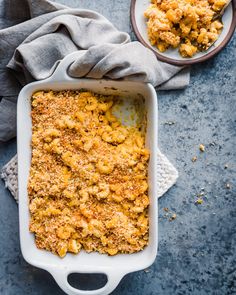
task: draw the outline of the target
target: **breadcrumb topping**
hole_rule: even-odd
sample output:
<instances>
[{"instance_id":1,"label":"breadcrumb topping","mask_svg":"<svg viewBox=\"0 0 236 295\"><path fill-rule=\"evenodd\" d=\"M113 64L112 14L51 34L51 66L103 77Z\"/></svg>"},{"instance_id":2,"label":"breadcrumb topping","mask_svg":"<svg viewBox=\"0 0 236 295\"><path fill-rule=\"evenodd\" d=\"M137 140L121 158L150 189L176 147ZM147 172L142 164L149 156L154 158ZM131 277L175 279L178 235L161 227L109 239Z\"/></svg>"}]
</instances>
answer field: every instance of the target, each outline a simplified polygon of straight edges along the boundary
<instances>
[{"instance_id":1,"label":"breadcrumb topping","mask_svg":"<svg viewBox=\"0 0 236 295\"><path fill-rule=\"evenodd\" d=\"M87 252L95 251L112 255L119 253L132 253L142 250L148 243L148 209L149 203L147 177L147 169L149 158L149 152L145 147L145 131L137 126L125 126L112 114L112 108L119 103L118 98L111 96L105 96L82 90L66 90L64 91L38 91L32 95L32 157L30 173L28 184L29 208L31 217L29 229L35 236L36 245L40 249L45 249L63 257L69 252L77 254L82 248Z\"/></svg>"}]
</instances>

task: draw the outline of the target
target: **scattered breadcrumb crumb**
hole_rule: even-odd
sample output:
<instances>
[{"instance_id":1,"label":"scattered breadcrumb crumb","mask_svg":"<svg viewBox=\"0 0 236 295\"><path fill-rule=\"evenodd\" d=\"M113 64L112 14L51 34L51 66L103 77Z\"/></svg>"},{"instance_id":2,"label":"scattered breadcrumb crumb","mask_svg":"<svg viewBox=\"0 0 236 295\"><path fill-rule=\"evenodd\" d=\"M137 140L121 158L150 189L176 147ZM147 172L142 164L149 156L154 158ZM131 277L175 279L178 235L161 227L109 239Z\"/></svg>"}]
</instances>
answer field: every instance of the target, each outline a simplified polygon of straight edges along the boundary
<instances>
[{"instance_id":1,"label":"scattered breadcrumb crumb","mask_svg":"<svg viewBox=\"0 0 236 295\"><path fill-rule=\"evenodd\" d=\"M162 216L165 218L169 220L170 221L172 221L176 219L177 215L177 214L172 211L167 207L164 207L163 209L166 213Z\"/></svg>"},{"instance_id":2,"label":"scattered breadcrumb crumb","mask_svg":"<svg viewBox=\"0 0 236 295\"><path fill-rule=\"evenodd\" d=\"M177 216L174 212L171 217L170 216L169 221L172 221L176 219Z\"/></svg>"},{"instance_id":3,"label":"scattered breadcrumb crumb","mask_svg":"<svg viewBox=\"0 0 236 295\"><path fill-rule=\"evenodd\" d=\"M176 123L173 121L168 121L163 124L165 125L174 125Z\"/></svg>"},{"instance_id":4,"label":"scattered breadcrumb crumb","mask_svg":"<svg viewBox=\"0 0 236 295\"><path fill-rule=\"evenodd\" d=\"M195 203L201 205L203 203L203 199L198 198Z\"/></svg>"},{"instance_id":5,"label":"scattered breadcrumb crumb","mask_svg":"<svg viewBox=\"0 0 236 295\"><path fill-rule=\"evenodd\" d=\"M205 150L205 146L202 144L199 145L199 150L202 152L206 151Z\"/></svg>"},{"instance_id":6,"label":"scattered breadcrumb crumb","mask_svg":"<svg viewBox=\"0 0 236 295\"><path fill-rule=\"evenodd\" d=\"M225 164L224 167L224 169L228 169L228 164Z\"/></svg>"},{"instance_id":7,"label":"scattered breadcrumb crumb","mask_svg":"<svg viewBox=\"0 0 236 295\"><path fill-rule=\"evenodd\" d=\"M144 269L145 274L146 273L149 273L151 271L149 270L151 269L148 268Z\"/></svg>"},{"instance_id":8,"label":"scattered breadcrumb crumb","mask_svg":"<svg viewBox=\"0 0 236 295\"><path fill-rule=\"evenodd\" d=\"M193 163L197 161L197 156L195 156L191 159Z\"/></svg>"}]
</instances>

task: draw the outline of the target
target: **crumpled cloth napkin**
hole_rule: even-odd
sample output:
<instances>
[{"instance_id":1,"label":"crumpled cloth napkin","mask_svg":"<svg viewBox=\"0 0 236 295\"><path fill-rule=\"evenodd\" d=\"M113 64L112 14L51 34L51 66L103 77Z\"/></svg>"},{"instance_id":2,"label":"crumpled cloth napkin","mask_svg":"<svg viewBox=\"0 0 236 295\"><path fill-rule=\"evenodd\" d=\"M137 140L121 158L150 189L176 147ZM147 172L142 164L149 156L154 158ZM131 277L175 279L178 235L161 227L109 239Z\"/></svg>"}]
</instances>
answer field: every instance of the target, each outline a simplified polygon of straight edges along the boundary
<instances>
[{"instance_id":1,"label":"crumpled cloth napkin","mask_svg":"<svg viewBox=\"0 0 236 295\"><path fill-rule=\"evenodd\" d=\"M3 0L0 4L0 14L6 18L6 24L11 26L0 30L0 95L1 99L0 104L0 141L5 141L15 136L16 124L16 108L17 94L22 86L34 80L40 80L49 77L57 66L59 61L69 53L80 50L84 52L70 67L68 71L69 75L76 77L102 78L135 80L149 82L163 90L183 88L189 84L189 70L158 61L153 52L146 48L138 42L131 42L128 33L118 31L105 17L93 11L81 9L73 9L45 0L21 0L20 6L18 0ZM174 183L177 177L177 173L173 166L168 174L168 168L162 169L164 173L168 188ZM3 172L3 176L9 188L17 183L13 175ZM171 167L169 162L160 152L159 158L165 164L160 167ZM16 163L16 158L9 163L9 172ZM8 171L6 166L3 171ZM16 175L16 171L12 173ZM162 192L166 191L166 187Z\"/></svg>"},{"instance_id":2,"label":"crumpled cloth napkin","mask_svg":"<svg viewBox=\"0 0 236 295\"><path fill-rule=\"evenodd\" d=\"M75 77L83 77L100 78L105 77L113 79L124 78L130 80L137 80L151 83L161 89L173 89L185 87L189 82L189 70L158 61L153 53L138 42L131 42L128 33L118 31L105 17L93 11L81 9L73 9L45 0L21 0L19 5L19 0L1 0L0 5L0 12L6 19L7 24L12 19L20 23L0 30L0 97L4 97L0 103L0 140L5 141L15 136L16 124L15 120L17 95L22 86L34 80L41 80L50 76L61 59L71 52L79 50L85 50L85 54L75 62L69 70L69 74Z\"/></svg>"}]
</instances>

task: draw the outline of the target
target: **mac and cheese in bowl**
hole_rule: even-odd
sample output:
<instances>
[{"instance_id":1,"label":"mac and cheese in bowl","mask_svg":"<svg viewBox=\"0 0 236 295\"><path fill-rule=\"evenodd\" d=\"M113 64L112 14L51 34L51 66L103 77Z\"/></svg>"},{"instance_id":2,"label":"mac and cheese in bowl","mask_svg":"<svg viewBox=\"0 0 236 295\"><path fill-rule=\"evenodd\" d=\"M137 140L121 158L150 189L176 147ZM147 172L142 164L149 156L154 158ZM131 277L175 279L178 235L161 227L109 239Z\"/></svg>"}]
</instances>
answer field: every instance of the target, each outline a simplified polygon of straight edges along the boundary
<instances>
[{"instance_id":1,"label":"mac and cheese in bowl","mask_svg":"<svg viewBox=\"0 0 236 295\"><path fill-rule=\"evenodd\" d=\"M199 51L207 50L218 38L222 30L223 26L221 20L215 17L219 11L223 8L227 1L228 0L151 0L152 4L147 9L144 13L144 15L147 19L147 23L148 37L151 45L156 46L159 51L163 52L170 48L179 48L179 52L182 57L192 57Z\"/></svg>"},{"instance_id":2,"label":"mac and cheese in bowl","mask_svg":"<svg viewBox=\"0 0 236 295\"><path fill-rule=\"evenodd\" d=\"M113 113L113 109L121 103L119 98L112 96L106 96L83 90L66 90L64 91L38 91L32 95L32 158L28 188L30 215L30 231L34 234L37 247L41 249L46 249L64 258L67 252L76 253L83 249L87 252L96 251L113 255L120 253L132 253L142 250L148 243L149 220L148 215L149 198L148 197L147 170L149 158L149 152L145 147L145 119L137 125L131 126L121 122Z\"/></svg>"}]
</instances>

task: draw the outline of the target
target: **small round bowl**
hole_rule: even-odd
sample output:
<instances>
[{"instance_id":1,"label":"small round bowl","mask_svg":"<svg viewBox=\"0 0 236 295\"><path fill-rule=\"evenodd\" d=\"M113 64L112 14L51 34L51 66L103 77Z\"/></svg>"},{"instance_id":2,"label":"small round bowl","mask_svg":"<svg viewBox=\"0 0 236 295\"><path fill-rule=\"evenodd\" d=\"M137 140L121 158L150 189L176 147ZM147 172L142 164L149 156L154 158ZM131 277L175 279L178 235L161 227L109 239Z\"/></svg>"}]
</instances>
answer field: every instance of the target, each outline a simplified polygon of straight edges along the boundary
<instances>
[{"instance_id":1,"label":"small round bowl","mask_svg":"<svg viewBox=\"0 0 236 295\"><path fill-rule=\"evenodd\" d=\"M131 6L130 10L131 20L132 26L138 40L145 46L151 49L156 55L159 60L172 64L177 65L189 65L205 61L214 56L225 47L230 40L234 32L236 25L236 0L233 0L226 9L222 18L222 20L224 27L217 41L206 51L196 53L193 57L189 58L185 58L180 55L178 49L169 49L164 52L160 52L156 47L151 45L148 39L147 30L146 20L144 16L144 12L150 4L152 2L149 0L131 0Z\"/></svg>"}]
</instances>

